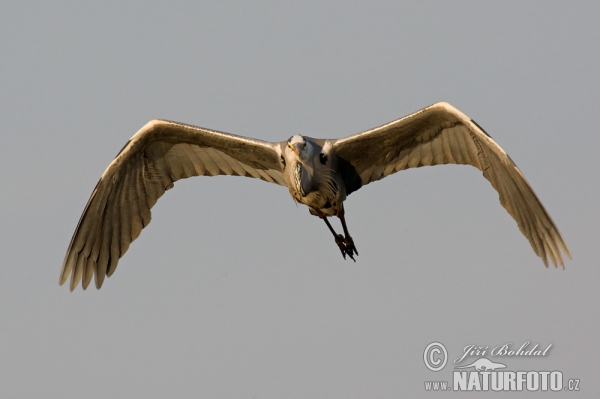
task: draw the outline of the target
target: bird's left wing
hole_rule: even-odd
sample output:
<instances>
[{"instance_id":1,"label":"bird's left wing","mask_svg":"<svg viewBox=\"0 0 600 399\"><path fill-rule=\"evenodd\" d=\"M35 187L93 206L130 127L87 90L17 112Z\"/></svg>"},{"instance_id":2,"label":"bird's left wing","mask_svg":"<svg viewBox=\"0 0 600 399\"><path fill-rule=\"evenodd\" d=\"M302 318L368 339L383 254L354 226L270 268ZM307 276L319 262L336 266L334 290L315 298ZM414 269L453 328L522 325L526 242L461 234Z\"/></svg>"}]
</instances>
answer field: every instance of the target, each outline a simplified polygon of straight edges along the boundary
<instances>
[{"instance_id":1,"label":"bird's left wing","mask_svg":"<svg viewBox=\"0 0 600 399\"><path fill-rule=\"evenodd\" d=\"M62 285L71 274L71 291L82 280L83 289L87 288L93 275L98 289L106 277L114 273L118 260L127 250L131 242L137 238L144 227L150 222L151 216L150 210L166 190L170 189L175 181L193 176L237 175L258 178L271 183L286 185L279 162L279 144L272 143L169 121L153 120L140 129L127 143L108 167L97 184L82 214L64 259L59 281Z\"/></svg>"},{"instance_id":2,"label":"bird's left wing","mask_svg":"<svg viewBox=\"0 0 600 399\"><path fill-rule=\"evenodd\" d=\"M341 172L350 193L367 184L399 171L415 167L444 164L469 164L481 170L484 176L498 192L500 201L503 206L516 221L521 231L528 239L536 254L548 265L547 257L556 265L560 264L564 266L561 250L570 257L569 251L557 228L519 169L497 143L479 126L471 119L448 103L441 102L432 105L408 116L379 127L345 138L334 141L332 149L340 159L340 164L345 166Z\"/></svg>"}]
</instances>

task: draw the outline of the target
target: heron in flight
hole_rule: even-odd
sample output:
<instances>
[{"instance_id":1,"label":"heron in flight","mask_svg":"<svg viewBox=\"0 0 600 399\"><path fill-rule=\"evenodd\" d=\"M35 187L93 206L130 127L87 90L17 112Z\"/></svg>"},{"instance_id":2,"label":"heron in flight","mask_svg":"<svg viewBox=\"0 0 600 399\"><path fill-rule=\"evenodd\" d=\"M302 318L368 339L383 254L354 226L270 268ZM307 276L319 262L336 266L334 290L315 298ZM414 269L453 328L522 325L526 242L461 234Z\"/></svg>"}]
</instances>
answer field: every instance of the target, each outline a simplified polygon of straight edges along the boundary
<instances>
[{"instance_id":1,"label":"heron in flight","mask_svg":"<svg viewBox=\"0 0 600 399\"><path fill-rule=\"evenodd\" d=\"M564 264L561 251L570 257L569 251L557 228L519 169L502 149L478 124L448 103L439 102L398 120L342 139L317 139L295 134L289 140L273 143L165 120L152 120L139 130L125 145L100 178L83 212L66 253L59 279L61 286L71 275L70 290L80 283L85 290L94 276L96 288L100 288L106 276L110 277L115 271L119 260L151 219L151 209L159 198L179 180L193 176L237 175L256 178L287 187L294 201L307 205L311 214L321 218L331 232L342 255L354 260L359 251L348 231L343 204L348 195L366 185L399 171L416 167L445 164L467 164L478 168L497 191L502 205L515 220L537 255L548 265L548 258L555 266ZM327 218L337 216L341 222L343 234L337 234Z\"/></svg>"}]
</instances>

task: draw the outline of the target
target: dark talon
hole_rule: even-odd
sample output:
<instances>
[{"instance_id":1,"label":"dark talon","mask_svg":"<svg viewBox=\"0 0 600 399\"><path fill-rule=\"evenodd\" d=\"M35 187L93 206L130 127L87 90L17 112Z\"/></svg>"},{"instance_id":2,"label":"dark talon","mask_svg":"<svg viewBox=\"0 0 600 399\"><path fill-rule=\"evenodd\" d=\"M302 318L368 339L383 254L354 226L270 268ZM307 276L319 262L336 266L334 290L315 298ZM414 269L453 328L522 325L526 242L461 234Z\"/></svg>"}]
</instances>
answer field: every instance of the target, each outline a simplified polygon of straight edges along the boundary
<instances>
[{"instance_id":1,"label":"dark talon","mask_svg":"<svg viewBox=\"0 0 600 399\"><path fill-rule=\"evenodd\" d=\"M352 238L348 235L345 239L345 245L347 253L350 257L354 260L353 254L359 255Z\"/></svg>"},{"instance_id":2,"label":"dark talon","mask_svg":"<svg viewBox=\"0 0 600 399\"><path fill-rule=\"evenodd\" d=\"M335 241L339 248L345 260L347 255L355 262L354 255L358 255L358 252L354 244L353 239L349 236L344 218L343 217L343 213L339 214L344 229L345 237L341 234L337 234L327 219L327 216L323 215L321 217L324 221L332 234L333 234Z\"/></svg>"},{"instance_id":3,"label":"dark talon","mask_svg":"<svg viewBox=\"0 0 600 399\"><path fill-rule=\"evenodd\" d=\"M341 234L337 234L339 235L335 236L335 241L339 248L344 258L345 260L346 258L347 249L344 243L344 238Z\"/></svg>"},{"instance_id":4,"label":"dark talon","mask_svg":"<svg viewBox=\"0 0 600 399\"><path fill-rule=\"evenodd\" d=\"M348 256L355 262L357 261L354 258L354 253L353 248L347 245L345 245L345 251Z\"/></svg>"},{"instance_id":5,"label":"dark talon","mask_svg":"<svg viewBox=\"0 0 600 399\"><path fill-rule=\"evenodd\" d=\"M352 253L352 250L350 250L347 248L346 247L346 251L350 258L355 262L356 262Z\"/></svg>"}]
</instances>

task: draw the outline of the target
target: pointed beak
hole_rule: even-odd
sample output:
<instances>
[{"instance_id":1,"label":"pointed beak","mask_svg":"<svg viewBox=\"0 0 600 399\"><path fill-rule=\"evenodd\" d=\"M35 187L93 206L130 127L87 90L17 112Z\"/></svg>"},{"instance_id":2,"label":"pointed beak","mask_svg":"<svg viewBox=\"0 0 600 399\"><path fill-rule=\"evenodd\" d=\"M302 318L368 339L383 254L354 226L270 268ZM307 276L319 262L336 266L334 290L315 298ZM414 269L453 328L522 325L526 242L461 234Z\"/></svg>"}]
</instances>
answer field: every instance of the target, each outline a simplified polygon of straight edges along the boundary
<instances>
[{"instance_id":1,"label":"pointed beak","mask_svg":"<svg viewBox=\"0 0 600 399\"><path fill-rule=\"evenodd\" d=\"M300 143L295 143L293 144L289 144L290 149L291 149L299 158L302 150L302 144Z\"/></svg>"}]
</instances>

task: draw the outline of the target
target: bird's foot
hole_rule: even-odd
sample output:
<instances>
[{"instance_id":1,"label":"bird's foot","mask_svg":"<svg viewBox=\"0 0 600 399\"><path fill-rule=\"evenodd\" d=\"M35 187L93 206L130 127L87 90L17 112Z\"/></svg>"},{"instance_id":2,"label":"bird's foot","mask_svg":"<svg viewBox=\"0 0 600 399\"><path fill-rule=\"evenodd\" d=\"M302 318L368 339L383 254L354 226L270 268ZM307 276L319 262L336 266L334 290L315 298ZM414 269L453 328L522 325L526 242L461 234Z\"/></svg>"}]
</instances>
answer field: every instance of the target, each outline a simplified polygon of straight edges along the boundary
<instances>
[{"instance_id":1,"label":"bird's foot","mask_svg":"<svg viewBox=\"0 0 600 399\"><path fill-rule=\"evenodd\" d=\"M356 262L353 255L359 255L352 238L349 236L347 236L344 241L346 254L354 261Z\"/></svg>"},{"instance_id":2,"label":"bird's foot","mask_svg":"<svg viewBox=\"0 0 600 399\"><path fill-rule=\"evenodd\" d=\"M358 255L357 250L351 237L344 238L344 235L339 234L335 237L335 241L339 248L345 260L348 255L355 263L354 255Z\"/></svg>"},{"instance_id":3,"label":"bird's foot","mask_svg":"<svg viewBox=\"0 0 600 399\"><path fill-rule=\"evenodd\" d=\"M339 248L344 259L346 259L346 252L347 254L346 246L344 242L345 241L343 236L341 234L337 234L339 235L335 236L335 241Z\"/></svg>"}]
</instances>

